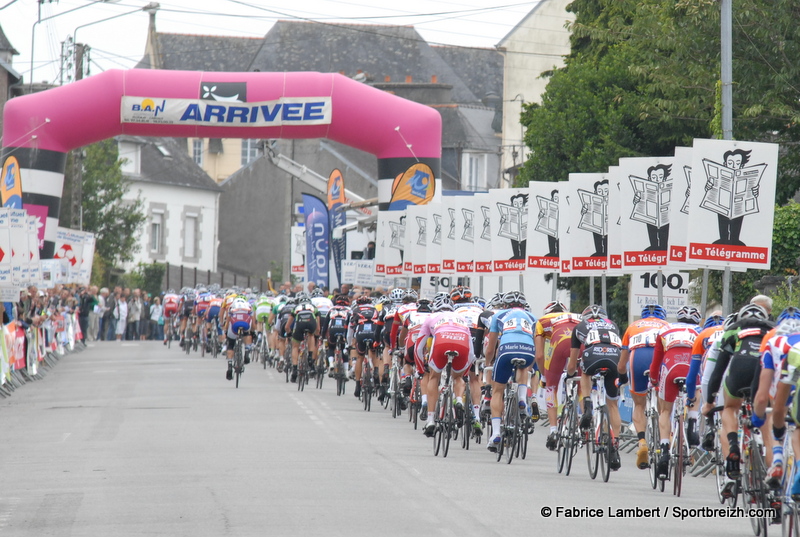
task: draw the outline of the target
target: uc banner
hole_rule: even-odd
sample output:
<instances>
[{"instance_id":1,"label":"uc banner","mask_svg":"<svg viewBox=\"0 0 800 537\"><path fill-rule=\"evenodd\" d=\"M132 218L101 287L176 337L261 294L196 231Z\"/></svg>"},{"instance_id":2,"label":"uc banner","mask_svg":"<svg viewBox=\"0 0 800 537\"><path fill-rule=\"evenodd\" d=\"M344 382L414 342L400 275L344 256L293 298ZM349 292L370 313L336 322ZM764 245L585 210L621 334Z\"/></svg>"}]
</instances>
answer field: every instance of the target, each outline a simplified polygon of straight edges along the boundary
<instances>
[{"instance_id":1,"label":"uc banner","mask_svg":"<svg viewBox=\"0 0 800 537\"><path fill-rule=\"evenodd\" d=\"M8 156L3 164L0 186L0 196L2 200L2 206L11 208L22 209L22 195L21 174L19 164L15 156Z\"/></svg>"},{"instance_id":2,"label":"uc banner","mask_svg":"<svg viewBox=\"0 0 800 537\"><path fill-rule=\"evenodd\" d=\"M346 215L344 211L336 211L338 207L346 203L344 180L340 170L334 169L329 176L327 187L327 205L329 212L330 224L330 230L332 234L334 228L344 226L346 222ZM346 234L343 233L340 239L330 239L330 244L337 281L341 283L341 263L346 257Z\"/></svg>"},{"instance_id":3,"label":"uc banner","mask_svg":"<svg viewBox=\"0 0 800 537\"><path fill-rule=\"evenodd\" d=\"M330 226L328 211L325 203L314 195L302 194L306 233L306 266L308 281L313 281L318 287L329 287L329 248Z\"/></svg>"},{"instance_id":4,"label":"uc banner","mask_svg":"<svg viewBox=\"0 0 800 537\"><path fill-rule=\"evenodd\" d=\"M412 205L424 205L429 203L433 200L436 193L436 187L434 174L431 168L427 164L417 163L408 168L404 173L397 176L394 181L392 187L392 193L389 206L389 210L400 210Z\"/></svg>"}]
</instances>

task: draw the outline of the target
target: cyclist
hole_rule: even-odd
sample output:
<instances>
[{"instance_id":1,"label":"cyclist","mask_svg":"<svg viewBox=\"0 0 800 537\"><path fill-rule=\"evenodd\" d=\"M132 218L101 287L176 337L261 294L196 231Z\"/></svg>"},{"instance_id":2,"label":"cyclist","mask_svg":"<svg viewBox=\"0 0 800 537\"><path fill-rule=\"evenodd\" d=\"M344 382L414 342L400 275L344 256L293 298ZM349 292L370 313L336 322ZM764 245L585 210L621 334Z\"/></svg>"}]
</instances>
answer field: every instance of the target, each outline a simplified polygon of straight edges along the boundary
<instances>
[{"instance_id":1,"label":"cyclist","mask_svg":"<svg viewBox=\"0 0 800 537\"><path fill-rule=\"evenodd\" d=\"M233 367L234 351L236 340L242 335L245 346L250 347L252 344L253 333L252 328L252 308L243 296L238 296L230 302L227 312L227 328L226 332L227 338L227 363L226 380L233 380ZM244 364L249 363L249 355L246 349L244 357Z\"/></svg>"},{"instance_id":2,"label":"cyclist","mask_svg":"<svg viewBox=\"0 0 800 537\"><path fill-rule=\"evenodd\" d=\"M650 372L650 384L658 389L658 402L661 454L657 466L657 474L666 477L669 472L670 451L669 446L672 433L672 410L679 393L674 380L678 378L687 378L690 367L692 350L695 340L698 336L698 326L701 319L700 313L696 308L683 306L677 311L677 323L672 323L660 329L657 335ZM697 437L697 410L690 410L687 426L687 439L691 436ZM699 440L690 441L690 444L698 445Z\"/></svg>"},{"instance_id":3,"label":"cyclist","mask_svg":"<svg viewBox=\"0 0 800 537\"><path fill-rule=\"evenodd\" d=\"M590 429L593 409L590 395L592 382L590 378L602 368L607 369L604 379L606 394L606 400L613 439L609 462L609 467L613 470L620 469L620 459L618 449L618 437L621 425L618 403L619 390L617 386L618 377L620 385L627 382L626 374L618 375L618 365L622 344L616 323L609 319L604 308L599 305L590 305L581 313L582 320L572 332L571 349L567 369L568 378L577 375L578 357L581 356L581 367L582 371L580 385L584 399L583 412L580 424L582 430Z\"/></svg>"},{"instance_id":4,"label":"cyclist","mask_svg":"<svg viewBox=\"0 0 800 537\"><path fill-rule=\"evenodd\" d=\"M355 371L355 377L356 383L354 393L354 397L360 397L361 393L363 362L366 356L372 361L376 378L378 374L378 360L376 349L379 340L381 327L379 313L369 296L361 295L357 299L351 315L348 333L348 339L351 343L351 347L355 348L357 353Z\"/></svg>"},{"instance_id":5,"label":"cyclist","mask_svg":"<svg viewBox=\"0 0 800 537\"><path fill-rule=\"evenodd\" d=\"M271 326L270 321L272 317L273 305L273 300L265 294L261 294L256 300L254 308L255 312L256 328L258 335L257 344L261 344L261 340L263 339L265 333L269 334L271 330ZM271 349L271 343L268 336L268 345Z\"/></svg>"},{"instance_id":6,"label":"cyclist","mask_svg":"<svg viewBox=\"0 0 800 537\"><path fill-rule=\"evenodd\" d=\"M178 314L180 305L180 297L173 289L169 289L164 296L163 303L163 309L165 321L165 325L168 327L165 331L164 345L166 345L169 337L174 338L175 334L172 333L173 319Z\"/></svg>"},{"instance_id":7,"label":"cyclist","mask_svg":"<svg viewBox=\"0 0 800 537\"><path fill-rule=\"evenodd\" d=\"M404 356L403 377L402 382L403 390L406 396L410 394L412 383L411 375L413 374L415 364L413 348L406 345L408 331L403 332L406 321L411 314L417 310L417 303L418 297L416 292L412 289L406 289L404 293L401 304L396 308L391 327L389 338L392 344L392 350L401 350ZM431 309L428 307L428 314Z\"/></svg>"},{"instance_id":8,"label":"cyclist","mask_svg":"<svg viewBox=\"0 0 800 537\"><path fill-rule=\"evenodd\" d=\"M308 345L308 350L310 350L312 359L309 365L310 373L313 371L313 364L316 363L317 355L317 338L319 334L319 328L317 320L318 312L312 303L309 295L304 292L296 294L297 304L292 311L288 318L286 326L286 333L292 336L292 368L291 381L296 383L298 374L298 359L300 347L300 342L304 341L306 331L311 335Z\"/></svg>"},{"instance_id":9,"label":"cyclist","mask_svg":"<svg viewBox=\"0 0 800 537\"><path fill-rule=\"evenodd\" d=\"M426 319L432 314L431 303L428 299L420 299L414 305L414 310L407 309L403 315L403 327L400 333L400 341L404 342L405 348L404 356L405 360L404 369L408 370L412 367L416 370L416 374L421 378L420 385L421 391L420 419L427 421L428 411L428 394L427 389L429 378L429 370L424 356L418 356L415 350L420 330ZM408 371L408 375L404 390L406 395L410 395L411 385L411 377L412 371ZM413 293L414 298L417 293Z\"/></svg>"},{"instance_id":10,"label":"cyclist","mask_svg":"<svg viewBox=\"0 0 800 537\"><path fill-rule=\"evenodd\" d=\"M278 367L278 372L282 372L285 367L290 367L290 364L285 362L287 340L291 334L288 330L288 322L297 304L295 299L286 297L286 299L283 303L279 303L276 307L278 309L275 323L278 328L278 338L277 345L280 355L280 361Z\"/></svg>"},{"instance_id":11,"label":"cyclist","mask_svg":"<svg viewBox=\"0 0 800 537\"><path fill-rule=\"evenodd\" d=\"M204 327L206 322L206 313L213 295L209 293L207 288L200 286L197 290L197 297L194 308L194 313L196 321L194 329L195 333L199 335L199 331L200 327ZM207 344L208 344L207 340L202 342L202 344L206 345L206 350L208 350Z\"/></svg>"},{"instance_id":12,"label":"cyclist","mask_svg":"<svg viewBox=\"0 0 800 537\"><path fill-rule=\"evenodd\" d=\"M630 382L630 391L634 405L632 419L637 434L638 444L636 464L639 469L646 469L649 465L649 452L645 437L646 420L645 415L646 397L648 386L648 375L659 330L668 325L666 320L667 314L663 307L657 304L648 304L643 307L640 319L630 324L623 336L618 372L620 375L627 374Z\"/></svg>"},{"instance_id":13,"label":"cyclist","mask_svg":"<svg viewBox=\"0 0 800 537\"><path fill-rule=\"evenodd\" d=\"M206 313L206 322L209 327L213 327L216 319L216 332L213 336L218 338L220 342L220 348L224 336L221 323L219 322L219 318L223 297L219 294L211 296Z\"/></svg>"},{"instance_id":14,"label":"cyclist","mask_svg":"<svg viewBox=\"0 0 800 537\"><path fill-rule=\"evenodd\" d=\"M791 307L779 314L777 327L767 334L761 348L761 368L758 387L753 400L753 425L760 426L766 419L766 407L772 399L772 429L773 435L772 464L767 473L767 485L773 488L779 488L783 475L783 447L786 430L786 411L791 398L792 383L788 373L786 361L793 347L800 345L800 312L795 308Z\"/></svg>"},{"instance_id":15,"label":"cyclist","mask_svg":"<svg viewBox=\"0 0 800 537\"><path fill-rule=\"evenodd\" d=\"M702 329L695 340L692 350L692 359L686 381L687 407L693 409L696 403L698 387L697 385L708 350L721 335L724 321L720 311L714 311L706 320ZM706 434L707 438L710 434L711 449L713 449L713 433L711 427ZM698 438L690 438L690 447L694 447L693 443Z\"/></svg>"},{"instance_id":16,"label":"cyclist","mask_svg":"<svg viewBox=\"0 0 800 537\"><path fill-rule=\"evenodd\" d=\"M546 409L550 425L550 432L546 440L546 448L552 451L557 448L557 416L558 412L557 397L557 390L570 354L572 330L581 322L580 317L569 312L566 306L557 300L547 304L543 311L543 316L536 321L534 337L536 362L539 370L544 373L541 383L545 390Z\"/></svg>"},{"instance_id":17,"label":"cyclist","mask_svg":"<svg viewBox=\"0 0 800 537\"><path fill-rule=\"evenodd\" d=\"M485 311L484 307L477 303L469 287L459 285L452 289L449 297L454 305L454 311L467 321L471 333L473 351L476 360L482 356L485 327L481 321L481 316ZM480 431L481 427L479 413L481 397L479 378L474 368L470 368L469 373L470 390L472 401L470 401L475 419L473 423L474 428ZM456 407L463 411L464 395L463 391L456 391Z\"/></svg>"},{"instance_id":18,"label":"cyclist","mask_svg":"<svg viewBox=\"0 0 800 537\"><path fill-rule=\"evenodd\" d=\"M329 366L329 376L332 376L334 368L334 361L337 339L341 335L341 344L340 349L346 370L349 361L349 357L345 350L346 346L346 339L351 311L349 298L345 295L339 295L335 297L333 306L324 317L321 317L321 324L320 335L322 340L327 342L327 354Z\"/></svg>"},{"instance_id":19,"label":"cyclist","mask_svg":"<svg viewBox=\"0 0 800 537\"><path fill-rule=\"evenodd\" d=\"M463 393L463 375L474 361L474 356L470 331L466 320L460 315L454 312L453 304L449 297L444 296L434 300L432 307L433 314L427 318L421 326L415 346L415 355L421 359L429 338L432 340L428 357L428 364L430 371L427 386L428 401L437 400L442 372L448 364L447 352L455 351L457 354L452 361L452 371L454 382L454 394L459 385L462 385L461 393ZM432 437L435 431L434 412L428 412L424 432L426 436Z\"/></svg>"},{"instance_id":20,"label":"cyclist","mask_svg":"<svg viewBox=\"0 0 800 537\"><path fill-rule=\"evenodd\" d=\"M706 402L703 408L703 414L708 414L713 407L716 395L724 381L724 408L722 412L722 429L728 440L728 449L726 455L726 472L729 478L736 479L741 476L740 465L741 453L738 441L738 415L744 390L750 389L755 380L760 362L760 348L763 337L775 326L768 318L768 311L759 305L751 303L740 309L737 316L738 320L723 333L716 362L708 384L708 389L704 393Z\"/></svg>"},{"instance_id":21,"label":"cyclist","mask_svg":"<svg viewBox=\"0 0 800 537\"><path fill-rule=\"evenodd\" d=\"M517 291L510 291L503 296L503 308L494 315L491 322L486 351L486 359L487 369L492 369L492 389L495 396L491 399L492 432L487 445L489 451L496 452L501 441L501 423L504 410L503 390L508 382L517 382L520 412L527 414L527 393L530 369L535 360L534 331L536 318L526 310L527 302L524 295ZM517 369L515 379L510 379L512 370L511 361L515 358L525 359L525 366Z\"/></svg>"},{"instance_id":22,"label":"cyclist","mask_svg":"<svg viewBox=\"0 0 800 537\"><path fill-rule=\"evenodd\" d=\"M195 303L197 296L195 290L191 288L184 287L181 292L180 326L180 347L184 349L185 341L185 334L187 325L189 320L193 315Z\"/></svg>"}]
</instances>

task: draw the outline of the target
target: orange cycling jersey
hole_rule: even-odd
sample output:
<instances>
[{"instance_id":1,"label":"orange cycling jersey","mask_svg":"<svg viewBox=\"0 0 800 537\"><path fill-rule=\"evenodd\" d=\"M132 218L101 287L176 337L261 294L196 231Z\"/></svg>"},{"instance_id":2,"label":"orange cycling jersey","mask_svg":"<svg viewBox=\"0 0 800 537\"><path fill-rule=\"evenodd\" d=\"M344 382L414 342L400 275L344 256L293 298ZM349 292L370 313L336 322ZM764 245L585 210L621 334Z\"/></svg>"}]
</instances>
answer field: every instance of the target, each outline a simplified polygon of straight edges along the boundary
<instances>
[{"instance_id":1,"label":"orange cycling jersey","mask_svg":"<svg viewBox=\"0 0 800 537\"><path fill-rule=\"evenodd\" d=\"M713 341L713 335L721 331L723 326L719 325L703 329L696 338L692 350L692 357L703 357Z\"/></svg>"},{"instance_id":2,"label":"orange cycling jersey","mask_svg":"<svg viewBox=\"0 0 800 537\"><path fill-rule=\"evenodd\" d=\"M669 324L665 321L656 317L647 317L633 322L627 329L623 337L622 342L623 349L634 349L644 347L651 347L655 346L657 336L658 332Z\"/></svg>"}]
</instances>

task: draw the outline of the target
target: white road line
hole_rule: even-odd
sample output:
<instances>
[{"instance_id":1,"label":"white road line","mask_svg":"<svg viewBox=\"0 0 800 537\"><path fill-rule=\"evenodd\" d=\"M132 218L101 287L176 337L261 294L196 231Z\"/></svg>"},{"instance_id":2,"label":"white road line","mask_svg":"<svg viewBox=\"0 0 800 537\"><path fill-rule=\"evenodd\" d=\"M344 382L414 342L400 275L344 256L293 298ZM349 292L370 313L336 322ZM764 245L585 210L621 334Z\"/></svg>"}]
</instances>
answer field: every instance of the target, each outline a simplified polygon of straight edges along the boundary
<instances>
[{"instance_id":1,"label":"white road line","mask_svg":"<svg viewBox=\"0 0 800 537\"><path fill-rule=\"evenodd\" d=\"M61 440L58 441L58 443L64 443L71 434L72 433L64 433L62 436Z\"/></svg>"}]
</instances>

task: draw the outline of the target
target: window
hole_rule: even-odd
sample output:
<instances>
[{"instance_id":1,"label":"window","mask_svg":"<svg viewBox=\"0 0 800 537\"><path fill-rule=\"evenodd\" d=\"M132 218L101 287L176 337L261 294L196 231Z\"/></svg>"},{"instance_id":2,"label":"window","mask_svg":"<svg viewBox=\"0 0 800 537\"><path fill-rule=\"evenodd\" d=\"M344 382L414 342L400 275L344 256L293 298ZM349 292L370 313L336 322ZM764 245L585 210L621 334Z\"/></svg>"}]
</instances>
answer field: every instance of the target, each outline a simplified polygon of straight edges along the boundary
<instances>
[{"instance_id":1,"label":"window","mask_svg":"<svg viewBox=\"0 0 800 537\"><path fill-rule=\"evenodd\" d=\"M473 191L486 189L487 184L486 177L486 155L482 154L469 153L465 153L464 158L464 173L465 177L462 179L464 186L464 190Z\"/></svg>"},{"instance_id":2,"label":"window","mask_svg":"<svg viewBox=\"0 0 800 537\"><path fill-rule=\"evenodd\" d=\"M163 222L163 214L157 213L151 214L150 235L150 251L153 253L161 253Z\"/></svg>"},{"instance_id":3,"label":"window","mask_svg":"<svg viewBox=\"0 0 800 537\"><path fill-rule=\"evenodd\" d=\"M192 258L196 257L197 247L196 249L197 225L197 216L191 215L187 215L185 219L184 238L184 258Z\"/></svg>"},{"instance_id":4,"label":"window","mask_svg":"<svg viewBox=\"0 0 800 537\"><path fill-rule=\"evenodd\" d=\"M198 166L203 167L204 139L194 139L192 142L193 159Z\"/></svg>"},{"instance_id":5,"label":"window","mask_svg":"<svg viewBox=\"0 0 800 537\"><path fill-rule=\"evenodd\" d=\"M138 175L140 172L141 148L139 144L128 142L119 142L118 145L119 153L119 157L122 161L121 170L124 174L133 174Z\"/></svg>"},{"instance_id":6,"label":"window","mask_svg":"<svg viewBox=\"0 0 800 537\"><path fill-rule=\"evenodd\" d=\"M249 164L255 160L259 157L260 153L258 145L259 140L255 139L242 139L241 165L244 166Z\"/></svg>"}]
</instances>

